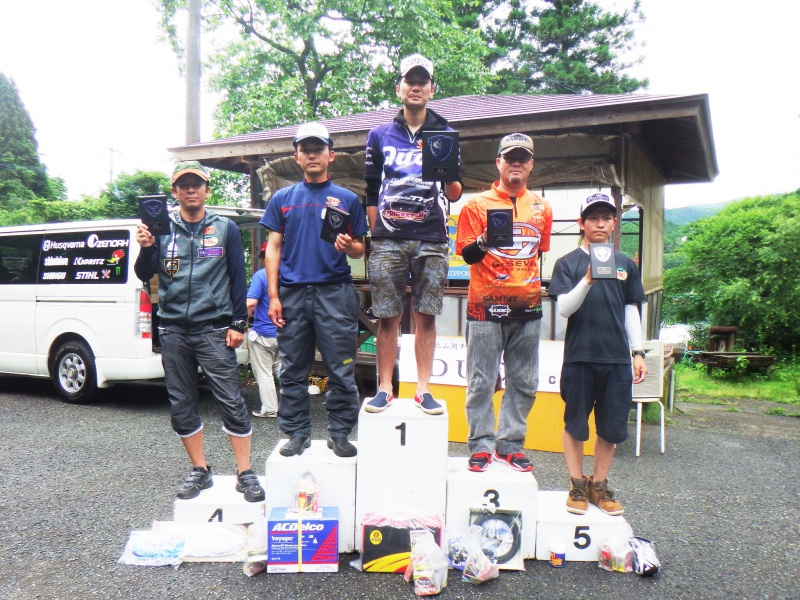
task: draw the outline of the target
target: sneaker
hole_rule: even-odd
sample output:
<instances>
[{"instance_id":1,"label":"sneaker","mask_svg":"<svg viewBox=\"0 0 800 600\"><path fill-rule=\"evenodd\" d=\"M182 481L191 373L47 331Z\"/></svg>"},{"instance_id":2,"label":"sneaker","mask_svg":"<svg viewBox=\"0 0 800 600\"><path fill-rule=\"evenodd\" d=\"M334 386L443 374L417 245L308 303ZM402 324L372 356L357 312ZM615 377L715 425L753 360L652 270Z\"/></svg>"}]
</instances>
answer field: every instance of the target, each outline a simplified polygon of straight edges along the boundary
<instances>
[{"instance_id":1,"label":"sneaker","mask_svg":"<svg viewBox=\"0 0 800 600\"><path fill-rule=\"evenodd\" d=\"M277 416L277 412L269 411L261 411L263 412L256 411L252 411L252 415L255 417L262 418L276 418Z\"/></svg>"},{"instance_id":2,"label":"sneaker","mask_svg":"<svg viewBox=\"0 0 800 600\"><path fill-rule=\"evenodd\" d=\"M444 410L443 406L433 398L432 394L428 393L424 393L421 395L415 395L415 402L418 408L427 414L434 415L438 415L443 414Z\"/></svg>"},{"instance_id":3,"label":"sneaker","mask_svg":"<svg viewBox=\"0 0 800 600\"><path fill-rule=\"evenodd\" d=\"M177 498L187 500L192 499L198 496L202 490L212 487L213 483L210 465L205 468L199 467L194 467L184 482L180 487L177 493Z\"/></svg>"},{"instance_id":4,"label":"sneaker","mask_svg":"<svg viewBox=\"0 0 800 600\"><path fill-rule=\"evenodd\" d=\"M571 513L582 515L586 513L588 509L587 492L588 478L583 477L581 478L570 478L570 490L566 502L566 510Z\"/></svg>"},{"instance_id":5,"label":"sneaker","mask_svg":"<svg viewBox=\"0 0 800 600\"><path fill-rule=\"evenodd\" d=\"M504 455L500 454L495 450L493 459L504 463L512 469L522 472L529 472L533 471L533 466L530 460L521 452Z\"/></svg>"},{"instance_id":6,"label":"sneaker","mask_svg":"<svg viewBox=\"0 0 800 600\"><path fill-rule=\"evenodd\" d=\"M237 492L243 493L246 501L251 502L259 502L265 500L265 491L261 486L257 476L251 468L238 474L235 488Z\"/></svg>"},{"instance_id":7,"label":"sneaker","mask_svg":"<svg viewBox=\"0 0 800 600\"><path fill-rule=\"evenodd\" d=\"M373 398L366 403L365 408L366 411L372 413L378 413L383 411L391 405L394 399L392 394L380 390Z\"/></svg>"},{"instance_id":8,"label":"sneaker","mask_svg":"<svg viewBox=\"0 0 800 600\"><path fill-rule=\"evenodd\" d=\"M594 481L592 477L589 477L587 489L588 501L597 506L603 512L609 515L614 516L620 515L624 513L624 509L620 503L614 498L614 492L608 488L608 484L607 480L599 481Z\"/></svg>"},{"instance_id":9,"label":"sneaker","mask_svg":"<svg viewBox=\"0 0 800 600\"><path fill-rule=\"evenodd\" d=\"M475 472L483 472L487 470L492 461L492 457L490 453L482 452L473 454L468 461L468 470Z\"/></svg>"}]
</instances>

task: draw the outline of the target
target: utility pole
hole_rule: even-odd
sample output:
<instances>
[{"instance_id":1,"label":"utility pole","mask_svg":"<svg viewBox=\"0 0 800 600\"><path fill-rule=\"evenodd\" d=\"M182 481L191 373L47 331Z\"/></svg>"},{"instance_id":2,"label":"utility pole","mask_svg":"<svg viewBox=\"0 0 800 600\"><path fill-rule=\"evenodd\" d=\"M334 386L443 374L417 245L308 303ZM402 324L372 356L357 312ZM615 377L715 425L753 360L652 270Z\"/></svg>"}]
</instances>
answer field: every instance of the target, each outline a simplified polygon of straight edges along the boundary
<instances>
[{"instance_id":1,"label":"utility pole","mask_svg":"<svg viewBox=\"0 0 800 600\"><path fill-rule=\"evenodd\" d=\"M192 144L200 141L200 107L201 73L200 45L201 31L201 0L188 0L188 8L189 16L187 37L186 90L186 119L185 144Z\"/></svg>"}]
</instances>

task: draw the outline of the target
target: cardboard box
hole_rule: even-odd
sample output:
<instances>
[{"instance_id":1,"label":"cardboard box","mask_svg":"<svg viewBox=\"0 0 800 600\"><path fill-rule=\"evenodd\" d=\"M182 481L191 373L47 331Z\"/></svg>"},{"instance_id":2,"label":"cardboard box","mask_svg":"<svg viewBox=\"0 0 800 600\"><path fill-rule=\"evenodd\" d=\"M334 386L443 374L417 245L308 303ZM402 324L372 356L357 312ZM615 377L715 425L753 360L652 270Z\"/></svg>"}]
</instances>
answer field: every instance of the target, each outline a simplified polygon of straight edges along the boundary
<instances>
[{"instance_id":1,"label":"cardboard box","mask_svg":"<svg viewBox=\"0 0 800 600\"><path fill-rule=\"evenodd\" d=\"M287 507L277 507L272 509L268 520L267 537L267 573L323 572L338 572L338 507L323 507L320 513L313 515L303 515L293 512Z\"/></svg>"}]
</instances>

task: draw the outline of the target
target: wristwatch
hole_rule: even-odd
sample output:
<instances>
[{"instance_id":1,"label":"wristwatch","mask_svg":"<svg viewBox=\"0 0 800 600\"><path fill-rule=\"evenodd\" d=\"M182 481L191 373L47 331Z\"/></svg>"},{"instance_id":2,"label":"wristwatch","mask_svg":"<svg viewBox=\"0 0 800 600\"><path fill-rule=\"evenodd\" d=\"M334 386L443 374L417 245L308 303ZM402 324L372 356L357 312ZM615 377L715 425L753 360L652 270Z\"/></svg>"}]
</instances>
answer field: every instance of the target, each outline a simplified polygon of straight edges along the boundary
<instances>
[{"instance_id":1,"label":"wristwatch","mask_svg":"<svg viewBox=\"0 0 800 600\"><path fill-rule=\"evenodd\" d=\"M244 333L247 328L247 321L242 319L238 320L232 321L229 327L234 330L240 333Z\"/></svg>"},{"instance_id":2,"label":"wristwatch","mask_svg":"<svg viewBox=\"0 0 800 600\"><path fill-rule=\"evenodd\" d=\"M483 241L482 236L479 236L476 240L478 247L481 251L486 252L488 251L488 247L486 245Z\"/></svg>"},{"instance_id":3,"label":"wristwatch","mask_svg":"<svg viewBox=\"0 0 800 600\"><path fill-rule=\"evenodd\" d=\"M645 351L641 350L635 350L631 352L631 356L634 357L639 356L643 358L647 357Z\"/></svg>"}]
</instances>

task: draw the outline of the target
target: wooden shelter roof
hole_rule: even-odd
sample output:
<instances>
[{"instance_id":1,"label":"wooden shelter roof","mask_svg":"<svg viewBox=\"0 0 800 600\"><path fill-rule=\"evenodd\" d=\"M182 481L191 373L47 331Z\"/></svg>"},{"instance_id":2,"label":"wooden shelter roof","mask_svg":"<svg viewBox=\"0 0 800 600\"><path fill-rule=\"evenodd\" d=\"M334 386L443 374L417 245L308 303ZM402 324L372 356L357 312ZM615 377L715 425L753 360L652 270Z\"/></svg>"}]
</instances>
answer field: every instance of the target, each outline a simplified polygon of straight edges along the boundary
<instances>
[{"instance_id":1,"label":"wooden shelter roof","mask_svg":"<svg viewBox=\"0 0 800 600\"><path fill-rule=\"evenodd\" d=\"M431 101L428 106L446 118L459 133L461 142L497 140L511 131L523 132L535 137L580 133L593 136L626 135L636 138L662 173L667 184L705 182L712 181L718 173L707 95L664 95L628 94L624 95L479 95L459 96ZM253 167L293 153L292 140L297 129L296 125L198 143L169 149L178 160L197 160L209 167L246 173ZM330 130L338 152L363 152L367 132L375 126L390 121L398 111L398 106L320 121Z\"/></svg>"}]
</instances>

